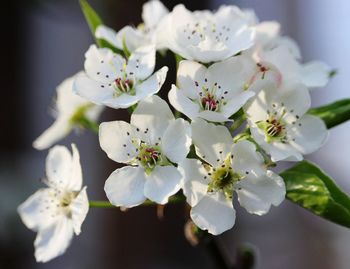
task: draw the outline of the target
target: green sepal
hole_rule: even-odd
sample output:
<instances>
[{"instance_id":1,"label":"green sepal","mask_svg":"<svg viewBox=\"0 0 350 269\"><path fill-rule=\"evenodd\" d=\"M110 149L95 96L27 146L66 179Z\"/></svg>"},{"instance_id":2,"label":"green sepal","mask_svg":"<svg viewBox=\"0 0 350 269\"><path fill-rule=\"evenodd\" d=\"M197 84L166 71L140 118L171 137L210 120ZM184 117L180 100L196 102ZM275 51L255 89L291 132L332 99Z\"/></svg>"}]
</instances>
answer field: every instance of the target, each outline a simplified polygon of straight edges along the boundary
<instances>
[{"instance_id":1,"label":"green sepal","mask_svg":"<svg viewBox=\"0 0 350 269\"><path fill-rule=\"evenodd\" d=\"M93 107L95 105L91 104L87 104L78 108L70 119L70 123L73 127L76 126L76 127L88 129L96 133L100 132L99 131L99 124L87 118L86 115L87 111Z\"/></svg>"},{"instance_id":2,"label":"green sepal","mask_svg":"<svg viewBox=\"0 0 350 269\"><path fill-rule=\"evenodd\" d=\"M127 59L128 58L129 58L131 54L131 53L127 46L125 37L123 37L122 44L123 48L123 52Z\"/></svg>"}]
</instances>

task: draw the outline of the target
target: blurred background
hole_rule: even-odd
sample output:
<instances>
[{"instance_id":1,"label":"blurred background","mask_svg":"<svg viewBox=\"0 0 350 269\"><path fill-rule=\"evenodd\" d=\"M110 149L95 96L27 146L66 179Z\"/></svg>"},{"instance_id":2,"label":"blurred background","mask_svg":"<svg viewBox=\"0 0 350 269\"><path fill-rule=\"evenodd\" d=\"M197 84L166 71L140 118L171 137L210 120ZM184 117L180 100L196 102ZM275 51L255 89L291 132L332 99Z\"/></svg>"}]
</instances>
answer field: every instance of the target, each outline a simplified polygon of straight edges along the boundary
<instances>
[{"instance_id":1,"label":"blurred background","mask_svg":"<svg viewBox=\"0 0 350 269\"><path fill-rule=\"evenodd\" d=\"M85 52L93 40L79 7L78 1L66 0L9 1L2 3L0 20L2 25L0 74L2 87L0 113L0 268L80 269L107 268L196 268L203 269L216 268L203 248L192 248L183 236L183 226L186 220L183 206L175 205L166 207L164 220L158 220L155 208L137 208L124 213L116 209L91 209L82 229L82 234L75 239L65 255L45 264L36 264L33 255L33 242L35 235L22 224L16 212L17 206L42 185L38 180L44 176L44 162L47 152L38 152L31 147L32 141L54 121L50 115L55 87L64 79L82 69ZM222 251L234 262L237 246L246 243L254 245L258 253L257 269L305 269L309 268L328 269L349 269L350 231L316 217L286 200L280 207L272 209L268 215L259 217L248 214L237 205L237 219L235 227L218 238ZM189 9L217 8L222 4L236 4L243 8L254 8L261 20L278 20L282 25L283 33L292 37L298 41L305 61L319 58L340 71L325 89L316 90L312 93L315 107L350 95L348 84L350 66L347 62L350 45L350 2L346 0L323 1L315 0L240 0L234 1L204 0L183 1ZM74 134L63 140L63 144L77 143L80 150L84 176L90 198L104 200L103 184L106 178L117 166L101 151L95 134L87 132L81 134ZM346 192L350 193L350 162L349 123L332 129L330 138L325 147L308 158L320 165ZM118 29L127 24L137 25L141 20L142 0L119 1L115 0L89 1L100 14L106 24ZM124 111L106 110L101 120L127 119L128 115ZM174 67L173 58L161 60L170 67ZM179 1L162 1L170 9ZM162 91L166 92L169 87L165 86ZM169 85L174 76L167 80Z\"/></svg>"}]
</instances>

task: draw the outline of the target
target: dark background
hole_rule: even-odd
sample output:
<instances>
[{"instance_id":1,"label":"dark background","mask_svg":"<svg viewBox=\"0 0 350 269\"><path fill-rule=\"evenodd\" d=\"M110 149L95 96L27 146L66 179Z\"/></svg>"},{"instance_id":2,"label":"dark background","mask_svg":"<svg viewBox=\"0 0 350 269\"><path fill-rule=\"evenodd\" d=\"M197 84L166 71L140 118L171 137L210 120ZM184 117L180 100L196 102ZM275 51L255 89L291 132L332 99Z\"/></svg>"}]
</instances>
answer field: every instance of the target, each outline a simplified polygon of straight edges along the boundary
<instances>
[{"instance_id":1,"label":"dark background","mask_svg":"<svg viewBox=\"0 0 350 269\"><path fill-rule=\"evenodd\" d=\"M204 249L191 247L183 237L185 218L183 206L175 205L166 207L163 221L157 219L155 208L137 208L124 213L116 209L91 209L82 229L82 234L75 239L65 255L45 264L36 264L33 255L33 241L36 235L27 229L20 221L16 211L17 206L41 186L39 180L44 174L44 162L47 152L37 152L31 146L32 141L54 121L49 114L56 86L64 79L82 69L85 52L93 40L79 8L78 1L73 0L49 1L8 1L1 4L1 49L0 80L1 84L0 133L0 268L48 268L52 269L81 268L216 268ZM268 215L261 217L249 215L236 202L238 213L235 227L217 239L224 252L233 261L237 246L247 242L255 245L258 252L258 268L265 269L296 268L349 269L350 232L346 229L324 221L286 201L279 208L273 208ZM261 19L272 19L280 21L286 34L290 35L300 43L305 60L322 59L340 71L327 88L312 92L315 106L349 96L348 79L350 72L348 51L350 47L350 3L346 0L325 1L311 0L269 0L211 1L183 1L189 9L216 8L223 3L234 3L245 8L254 8ZM104 181L117 166L109 160L99 147L96 135L86 132L82 134L71 134L62 144L76 143L80 149L84 176L90 199L106 199L103 190ZM349 124L333 129L326 147L309 157L322 166L346 191L350 192ZM118 29L129 23L136 25L141 21L142 0L117 1L110 0L98 1L89 1L109 26ZM128 119L127 112L108 109L103 115L103 120ZM173 73L161 91L165 94L174 78ZM174 69L172 57L161 61ZM170 9L179 1L163 1Z\"/></svg>"}]
</instances>

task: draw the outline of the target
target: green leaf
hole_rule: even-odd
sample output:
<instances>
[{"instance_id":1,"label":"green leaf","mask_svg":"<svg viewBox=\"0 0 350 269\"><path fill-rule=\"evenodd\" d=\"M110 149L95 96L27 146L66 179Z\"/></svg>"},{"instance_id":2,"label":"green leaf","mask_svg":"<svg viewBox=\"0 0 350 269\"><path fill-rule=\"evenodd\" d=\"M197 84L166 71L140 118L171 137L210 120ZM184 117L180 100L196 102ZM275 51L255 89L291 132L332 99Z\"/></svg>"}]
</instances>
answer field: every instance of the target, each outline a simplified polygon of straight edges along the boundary
<instances>
[{"instance_id":1,"label":"green leaf","mask_svg":"<svg viewBox=\"0 0 350 269\"><path fill-rule=\"evenodd\" d=\"M316 108L314 108L310 109L308 113L319 117L324 121L326 125L329 129L346 121L350 120L350 99L343 99L333 103L323 106Z\"/></svg>"},{"instance_id":2,"label":"green leaf","mask_svg":"<svg viewBox=\"0 0 350 269\"><path fill-rule=\"evenodd\" d=\"M98 26L103 24L102 20L101 19L94 9L90 6L86 0L80 0L80 5L85 17L88 24L90 28L92 33L96 33L95 32Z\"/></svg>"},{"instance_id":3,"label":"green leaf","mask_svg":"<svg viewBox=\"0 0 350 269\"><path fill-rule=\"evenodd\" d=\"M285 181L287 193L286 195L288 199L297 204L319 216L343 226L350 228L350 199L348 195L341 191L331 178L315 165L306 161L302 161L293 167L285 171L280 174Z\"/></svg>"},{"instance_id":4,"label":"green leaf","mask_svg":"<svg viewBox=\"0 0 350 269\"><path fill-rule=\"evenodd\" d=\"M103 23L101 19L94 9L90 6L86 0L80 0L80 5L86 20L93 35L95 38L95 32L98 26L103 24ZM101 40L97 39L96 38L96 42L101 48Z\"/></svg>"},{"instance_id":5,"label":"green leaf","mask_svg":"<svg viewBox=\"0 0 350 269\"><path fill-rule=\"evenodd\" d=\"M94 37L97 45L102 48L108 48L119 54L123 53L122 51L116 48L111 44L105 40L103 39L99 39L95 37L95 34L97 27L103 24L102 20L94 9L90 6L86 0L80 0L80 5L86 20L88 24L92 34Z\"/></svg>"}]
</instances>

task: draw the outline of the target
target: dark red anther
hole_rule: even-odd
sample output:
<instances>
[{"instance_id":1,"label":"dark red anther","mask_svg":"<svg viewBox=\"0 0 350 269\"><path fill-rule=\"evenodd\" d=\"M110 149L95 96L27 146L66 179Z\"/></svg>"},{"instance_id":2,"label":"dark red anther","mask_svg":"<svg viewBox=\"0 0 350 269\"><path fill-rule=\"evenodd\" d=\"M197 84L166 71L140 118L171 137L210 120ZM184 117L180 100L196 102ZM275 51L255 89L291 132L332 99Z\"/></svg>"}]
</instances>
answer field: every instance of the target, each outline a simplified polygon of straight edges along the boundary
<instances>
[{"instance_id":1,"label":"dark red anther","mask_svg":"<svg viewBox=\"0 0 350 269\"><path fill-rule=\"evenodd\" d=\"M218 101L213 98L213 95L212 97L209 93L209 95L203 98L202 97L201 103L202 101L202 106L206 109L210 110L211 111L215 111L217 109Z\"/></svg>"}]
</instances>

